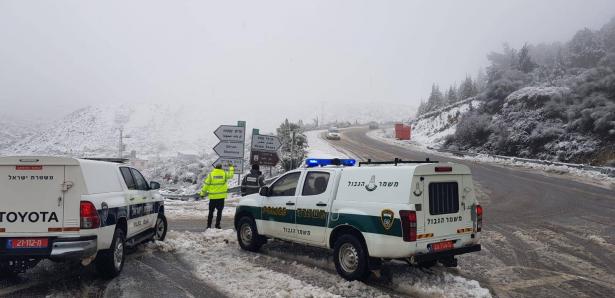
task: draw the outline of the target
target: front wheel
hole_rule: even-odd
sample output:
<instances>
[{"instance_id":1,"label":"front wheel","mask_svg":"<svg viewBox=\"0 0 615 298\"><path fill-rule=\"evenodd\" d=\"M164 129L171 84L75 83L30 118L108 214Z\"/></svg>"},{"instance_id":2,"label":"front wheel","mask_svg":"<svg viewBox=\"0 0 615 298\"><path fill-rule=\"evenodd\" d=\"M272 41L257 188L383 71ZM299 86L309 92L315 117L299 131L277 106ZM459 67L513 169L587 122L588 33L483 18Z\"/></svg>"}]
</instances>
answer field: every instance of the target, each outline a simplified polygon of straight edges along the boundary
<instances>
[{"instance_id":1,"label":"front wheel","mask_svg":"<svg viewBox=\"0 0 615 298\"><path fill-rule=\"evenodd\" d=\"M125 234L122 229L116 228L113 239L111 247L112 248L108 250L100 251L97 256L95 261L98 272L105 277L112 278L118 276L122 271L125 259Z\"/></svg>"},{"instance_id":2,"label":"front wheel","mask_svg":"<svg viewBox=\"0 0 615 298\"><path fill-rule=\"evenodd\" d=\"M259 235L256 226L254 219L247 217L242 217L239 221L237 227L237 236L240 247L245 250L255 252L259 251L260 247L264 244L264 237Z\"/></svg>"},{"instance_id":3,"label":"front wheel","mask_svg":"<svg viewBox=\"0 0 615 298\"><path fill-rule=\"evenodd\" d=\"M349 234L339 237L334 244L334 260L336 269L339 275L345 279L350 281L366 279L369 275L367 250L363 244L356 236Z\"/></svg>"},{"instance_id":4,"label":"front wheel","mask_svg":"<svg viewBox=\"0 0 615 298\"><path fill-rule=\"evenodd\" d=\"M154 234L152 238L152 240L157 241L164 241L165 238L167 233L167 222L166 218L164 214L160 213L158 215L154 229L155 229Z\"/></svg>"}]
</instances>

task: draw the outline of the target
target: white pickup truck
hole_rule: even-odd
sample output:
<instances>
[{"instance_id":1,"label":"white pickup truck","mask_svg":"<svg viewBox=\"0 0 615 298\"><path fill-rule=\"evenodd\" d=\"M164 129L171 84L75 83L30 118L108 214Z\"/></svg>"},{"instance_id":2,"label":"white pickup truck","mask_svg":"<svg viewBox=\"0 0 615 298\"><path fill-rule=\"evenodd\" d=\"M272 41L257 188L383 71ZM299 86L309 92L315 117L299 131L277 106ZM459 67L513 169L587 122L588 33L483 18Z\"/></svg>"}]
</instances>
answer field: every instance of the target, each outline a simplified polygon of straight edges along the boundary
<instances>
[{"instance_id":1,"label":"white pickup truck","mask_svg":"<svg viewBox=\"0 0 615 298\"><path fill-rule=\"evenodd\" d=\"M39 261L46 258L58 261L77 260L86 265L93 261L101 274L109 277L118 276L124 265L124 248L150 239L163 240L166 234L167 227L162 197L156 192L160 185L155 182L148 183L139 171L123 164L61 157L0 157L0 273L18 273L36 265Z\"/></svg>"},{"instance_id":2,"label":"white pickup truck","mask_svg":"<svg viewBox=\"0 0 615 298\"><path fill-rule=\"evenodd\" d=\"M340 275L349 280L364 279L386 259L402 259L419 266L432 266L439 262L445 266L453 267L457 265L456 255L480 251L479 237L482 227L482 208L477 201L470 171L466 166L452 163L416 162L410 163L397 160L393 162L365 162L355 166L354 160L307 159L304 167L284 174L267 187L262 187L260 193L244 197L236 210L235 225L240 246L245 250L256 251L270 238L333 249L336 268Z\"/></svg>"}]
</instances>

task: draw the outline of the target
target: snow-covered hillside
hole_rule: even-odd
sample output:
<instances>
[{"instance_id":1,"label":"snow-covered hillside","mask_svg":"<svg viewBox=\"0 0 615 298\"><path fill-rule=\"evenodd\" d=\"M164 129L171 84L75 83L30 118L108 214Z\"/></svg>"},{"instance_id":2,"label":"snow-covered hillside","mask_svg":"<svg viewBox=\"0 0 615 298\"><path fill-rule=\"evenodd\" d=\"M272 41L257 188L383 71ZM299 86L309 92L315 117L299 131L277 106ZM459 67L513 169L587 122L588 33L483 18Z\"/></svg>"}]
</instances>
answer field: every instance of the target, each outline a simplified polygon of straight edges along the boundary
<instances>
[{"instance_id":1,"label":"snow-covered hillside","mask_svg":"<svg viewBox=\"0 0 615 298\"><path fill-rule=\"evenodd\" d=\"M18 142L23 139L31 136L35 133L35 129L36 123L29 123L22 120L17 119L8 115L0 114L0 149L10 146Z\"/></svg>"},{"instance_id":2,"label":"snow-covered hillside","mask_svg":"<svg viewBox=\"0 0 615 298\"><path fill-rule=\"evenodd\" d=\"M121 105L117 106L99 106L80 109L58 120L43 126L35 133L14 144L7 146L1 151L5 154L65 154L83 156L117 156L119 137L119 128L124 128L126 151L136 150L140 155L167 154L175 154L179 151L199 152L206 148L211 148L215 141L212 132L217 124L213 119L206 117L201 117L201 110L197 110L184 106L160 105Z\"/></svg>"},{"instance_id":3,"label":"snow-covered hillside","mask_svg":"<svg viewBox=\"0 0 615 298\"><path fill-rule=\"evenodd\" d=\"M274 132L276 127L286 118L293 121L302 120L307 123L324 113L326 121L347 121L351 122L386 121L406 119L413 111L412 106L375 104L326 104L324 109L317 108L318 104L306 103L305 107L256 107L248 112L237 112L242 109L229 103L218 104L214 107L202 103L193 105L170 104L147 104L103 105L81 108L55 121L38 126L4 119L0 124L3 128L0 133L0 154L12 155L17 154L51 154L81 156L117 156L119 141L119 129L124 128L126 154L135 149L141 158L156 155L175 155L179 152L187 152L198 153L209 152L218 141L212 132L221 124L234 124L238 120L247 120L249 129L254 126L265 132Z\"/></svg>"},{"instance_id":4,"label":"snow-covered hillside","mask_svg":"<svg viewBox=\"0 0 615 298\"><path fill-rule=\"evenodd\" d=\"M456 127L461 116L472 108L477 108L481 102L476 99L472 98L460 102L426 114L414 121L412 125L412 141L420 145L432 147L441 145L444 141L446 136L450 135L455 133Z\"/></svg>"}]
</instances>

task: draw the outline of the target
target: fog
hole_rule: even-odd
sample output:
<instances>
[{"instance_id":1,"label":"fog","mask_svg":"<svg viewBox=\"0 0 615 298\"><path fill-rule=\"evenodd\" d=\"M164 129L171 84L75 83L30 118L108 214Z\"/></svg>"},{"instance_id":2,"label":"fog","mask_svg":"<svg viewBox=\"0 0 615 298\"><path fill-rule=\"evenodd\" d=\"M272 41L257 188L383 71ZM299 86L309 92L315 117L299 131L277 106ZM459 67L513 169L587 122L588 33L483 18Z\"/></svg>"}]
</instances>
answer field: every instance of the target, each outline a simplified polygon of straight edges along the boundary
<instances>
[{"instance_id":1,"label":"fog","mask_svg":"<svg viewBox=\"0 0 615 298\"><path fill-rule=\"evenodd\" d=\"M474 74L487 63L485 56L490 51L499 50L505 41L515 48L527 43L565 41L583 27L596 29L615 15L615 0L544 1L338 1L14 1L0 0L0 107L2 114L54 119L86 105L126 103L178 103L205 106L203 116L214 114L235 119L234 115L262 113L264 117L279 119L301 114L296 111L305 107L320 107L335 103L354 104L373 101L417 106L420 100L428 96L432 83L437 82L446 86Z\"/></svg>"}]
</instances>

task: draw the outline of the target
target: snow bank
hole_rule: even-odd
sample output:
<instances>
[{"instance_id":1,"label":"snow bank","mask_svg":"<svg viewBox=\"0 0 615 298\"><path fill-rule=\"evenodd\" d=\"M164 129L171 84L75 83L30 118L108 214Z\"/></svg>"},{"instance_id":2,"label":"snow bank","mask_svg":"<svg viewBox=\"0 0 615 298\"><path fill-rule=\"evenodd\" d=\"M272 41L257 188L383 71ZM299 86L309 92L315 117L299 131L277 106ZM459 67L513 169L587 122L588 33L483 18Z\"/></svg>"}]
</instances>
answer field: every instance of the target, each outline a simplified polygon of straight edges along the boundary
<instances>
[{"instance_id":1,"label":"snow bank","mask_svg":"<svg viewBox=\"0 0 615 298\"><path fill-rule=\"evenodd\" d=\"M165 199L165 215L170 219L202 219L207 217L209 209L209 200L196 200L192 199L188 200L175 200ZM236 206L239 200L239 197L233 197L226 199L225 206L223 210L223 216L228 217L234 217Z\"/></svg>"},{"instance_id":2,"label":"snow bank","mask_svg":"<svg viewBox=\"0 0 615 298\"><path fill-rule=\"evenodd\" d=\"M166 241L147 244L146 250L157 250L170 253L177 253L194 265L196 276L213 285L229 297L390 297L386 290L359 282L348 282L329 270L306 265L292 259L301 253L286 247L285 256L281 258L247 252L239 249L234 230L209 230L201 233L169 231ZM477 282L445 272L443 268L437 268L432 272L416 269L408 270L406 265L395 267L405 272L396 272L391 287L393 291L415 296L428 297L438 296L445 297L490 297L489 290L480 287Z\"/></svg>"},{"instance_id":3,"label":"snow bank","mask_svg":"<svg viewBox=\"0 0 615 298\"><path fill-rule=\"evenodd\" d=\"M449 158L455 159L472 161L528 169L537 170L543 173L546 173L572 176L576 178L581 178L588 182L595 184L612 188L615 187L615 177L609 177L608 175L593 171L585 170L567 166L551 165L547 165L508 159L500 158L493 156L483 154L479 154L475 156L465 156L461 157L450 153L441 152L430 149L415 140L405 141L393 139L392 128L384 129L372 131L367 133L368 136L379 141L409 149L411 150L425 152L442 156Z\"/></svg>"},{"instance_id":4,"label":"snow bank","mask_svg":"<svg viewBox=\"0 0 615 298\"><path fill-rule=\"evenodd\" d=\"M164 252L179 253L196 265L196 276L214 285L222 292L232 297L342 297L333 293L336 289L328 289L316 286L283 273L266 268L267 264L275 265L284 262L277 259L240 250L233 230L209 230L202 233L180 232L170 231L165 242L157 242L150 244L149 248L156 249ZM339 278L340 287L350 296L357 297L374 297L373 292L366 291L371 295L361 295L366 290L367 286L359 287L354 290ZM294 263L285 266L299 267L303 270L317 270Z\"/></svg>"},{"instance_id":5,"label":"snow bank","mask_svg":"<svg viewBox=\"0 0 615 298\"><path fill-rule=\"evenodd\" d=\"M305 133L308 139L308 146L309 144L308 153L308 157L329 158L347 158L348 155L337 150L321 137L326 131L324 130L316 130L314 131L309 131Z\"/></svg>"},{"instance_id":6,"label":"snow bank","mask_svg":"<svg viewBox=\"0 0 615 298\"><path fill-rule=\"evenodd\" d=\"M478 281L472 280L443 271L443 268L436 267L429 273L417 268L413 268L405 273L394 276L393 283L397 285L397 290L413 296L432 297L491 297L489 290L481 287Z\"/></svg>"},{"instance_id":7,"label":"snow bank","mask_svg":"<svg viewBox=\"0 0 615 298\"><path fill-rule=\"evenodd\" d=\"M454 134L460 117L472 108L477 108L482 103L478 100L474 99L475 100L467 100L455 105L450 106L435 112L430 113L417 119L412 126L412 134L411 139L416 143L426 147L439 147L444 141L446 136Z\"/></svg>"},{"instance_id":8,"label":"snow bank","mask_svg":"<svg viewBox=\"0 0 615 298\"><path fill-rule=\"evenodd\" d=\"M504 107L505 107L511 104L516 104L520 103L529 108L533 107L542 106L545 102L550 100L559 98L560 99L565 97L571 92L569 88L565 87L526 87L516 91L512 93L506 97Z\"/></svg>"}]
</instances>

